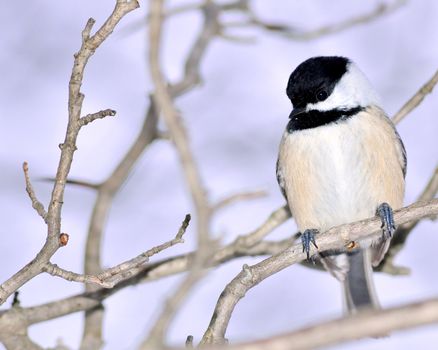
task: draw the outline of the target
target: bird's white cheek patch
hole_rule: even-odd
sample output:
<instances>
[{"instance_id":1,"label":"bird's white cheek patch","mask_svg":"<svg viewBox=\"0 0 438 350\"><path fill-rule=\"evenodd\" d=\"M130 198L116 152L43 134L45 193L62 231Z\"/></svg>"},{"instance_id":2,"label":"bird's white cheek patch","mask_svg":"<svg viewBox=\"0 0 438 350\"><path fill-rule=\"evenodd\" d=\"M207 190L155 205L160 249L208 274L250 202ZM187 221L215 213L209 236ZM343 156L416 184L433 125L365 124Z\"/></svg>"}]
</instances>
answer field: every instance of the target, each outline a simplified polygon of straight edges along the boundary
<instances>
[{"instance_id":1,"label":"bird's white cheek patch","mask_svg":"<svg viewBox=\"0 0 438 350\"><path fill-rule=\"evenodd\" d=\"M357 107L366 107L372 105L379 105L379 99L375 91L366 77L353 62L348 65L348 70L336 85L331 95L324 101L313 104L307 104L307 110L313 110L326 111L334 109L347 109Z\"/></svg>"}]
</instances>

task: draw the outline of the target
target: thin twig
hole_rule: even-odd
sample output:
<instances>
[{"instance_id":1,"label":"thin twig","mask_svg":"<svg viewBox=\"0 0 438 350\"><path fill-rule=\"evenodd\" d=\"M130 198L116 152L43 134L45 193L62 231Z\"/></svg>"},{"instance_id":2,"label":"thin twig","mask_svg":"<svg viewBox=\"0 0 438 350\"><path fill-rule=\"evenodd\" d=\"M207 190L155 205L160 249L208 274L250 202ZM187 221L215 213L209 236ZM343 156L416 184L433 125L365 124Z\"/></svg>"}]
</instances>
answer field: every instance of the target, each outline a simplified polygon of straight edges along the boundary
<instances>
[{"instance_id":1,"label":"thin twig","mask_svg":"<svg viewBox=\"0 0 438 350\"><path fill-rule=\"evenodd\" d=\"M111 109L107 109L91 114L89 114L81 118L80 119L79 121L81 126L84 126L96 120L97 119L102 119L108 116L114 116L116 115L116 111Z\"/></svg>"},{"instance_id":2,"label":"thin twig","mask_svg":"<svg viewBox=\"0 0 438 350\"><path fill-rule=\"evenodd\" d=\"M339 22L334 24L323 26L319 28L311 30L300 30L285 24L269 23L259 19L258 17L253 14L249 23L247 24L258 26L270 32L277 33L290 39L304 41L315 39L324 36L337 33L358 25L367 23L395 11L405 4L407 0L397 0L390 4L384 3L380 4L369 13L359 15Z\"/></svg>"},{"instance_id":3,"label":"thin twig","mask_svg":"<svg viewBox=\"0 0 438 350\"><path fill-rule=\"evenodd\" d=\"M75 179L67 179L66 181L66 185L74 185L91 189L96 190L99 188L99 184L93 183L87 181ZM46 177L42 177L37 179L40 181L51 182L55 182L55 178Z\"/></svg>"},{"instance_id":4,"label":"thin twig","mask_svg":"<svg viewBox=\"0 0 438 350\"><path fill-rule=\"evenodd\" d=\"M167 18L171 17L172 16L182 14L191 11L198 10L202 7L202 3L200 1L196 1L196 2L185 4L178 6L174 7L164 11L163 16Z\"/></svg>"},{"instance_id":5,"label":"thin twig","mask_svg":"<svg viewBox=\"0 0 438 350\"><path fill-rule=\"evenodd\" d=\"M174 239L152 248L131 259L103 271L96 275L80 274L63 269L52 263L47 263L44 271L52 275L71 281L96 284L105 288L112 288L123 279L130 277L137 268L149 261L149 258L175 245L183 242L183 236L189 224L191 216L187 214L178 231Z\"/></svg>"},{"instance_id":6,"label":"thin twig","mask_svg":"<svg viewBox=\"0 0 438 350\"><path fill-rule=\"evenodd\" d=\"M438 82L438 69L430 80L425 83L402 107L393 117L392 120L395 124L399 123L402 119L420 104L426 96L426 95L431 93L433 89Z\"/></svg>"},{"instance_id":7,"label":"thin twig","mask_svg":"<svg viewBox=\"0 0 438 350\"><path fill-rule=\"evenodd\" d=\"M438 298L434 298L402 306L395 307L384 310L370 310L361 312L356 314L311 326L297 331L263 340L242 344L238 344L225 348L231 350L251 350L274 349L297 350L307 350L319 348L325 348L329 346L367 337L378 337L385 336L392 331L409 329L420 326L436 323L438 323Z\"/></svg>"},{"instance_id":8,"label":"thin twig","mask_svg":"<svg viewBox=\"0 0 438 350\"><path fill-rule=\"evenodd\" d=\"M26 192L27 192L32 204L32 206L43 219L45 223L46 221L47 223L47 213L45 210L44 206L37 198L33 188L30 180L29 173L28 163L24 161L23 165L23 169L25 178L26 188Z\"/></svg>"},{"instance_id":9,"label":"thin twig","mask_svg":"<svg viewBox=\"0 0 438 350\"><path fill-rule=\"evenodd\" d=\"M393 331L409 329L438 322L438 298L433 298L424 301L391 308L384 310L370 310L361 312L357 314L344 317L305 328L292 332L256 341L228 346L215 346L208 349L215 350L263 350L267 349L278 350L306 350L323 348L353 340L369 337L379 337L384 336Z\"/></svg>"},{"instance_id":10,"label":"thin twig","mask_svg":"<svg viewBox=\"0 0 438 350\"><path fill-rule=\"evenodd\" d=\"M204 20L202 29L194 42L186 59L184 65L184 78L179 82L170 86L169 90L171 97L177 97L193 88L200 83L201 79L200 66L201 61L203 58L208 47L216 36L220 33L219 14L219 9L217 5L210 1L206 1L201 8ZM172 134L171 130L168 131Z\"/></svg>"},{"instance_id":11,"label":"thin twig","mask_svg":"<svg viewBox=\"0 0 438 350\"><path fill-rule=\"evenodd\" d=\"M230 255L234 254L239 251L247 249L252 247L262 240L271 232L291 217L291 215L288 206L283 206L274 211L270 215L263 224L253 231L247 234L239 236L235 239L233 243L225 247L220 250L215 254L215 258L220 260L225 258Z\"/></svg>"},{"instance_id":12,"label":"thin twig","mask_svg":"<svg viewBox=\"0 0 438 350\"><path fill-rule=\"evenodd\" d=\"M224 198L219 201L213 206L212 211L216 212L228 206L237 202L251 200L261 198L267 196L267 192L263 190L258 190L260 191L247 192L237 193Z\"/></svg>"},{"instance_id":13,"label":"thin twig","mask_svg":"<svg viewBox=\"0 0 438 350\"><path fill-rule=\"evenodd\" d=\"M229 244L217 250L207 262L206 267L212 267L242 256L254 256L273 255L285 249L293 243L294 238L288 238L282 241L274 242L262 241L266 236L283 223L291 216L288 208L285 206L276 210L256 229L246 234L237 236L235 240ZM169 258L150 264L141 270L137 271L137 278L142 282L154 280L189 270L194 258L195 252L189 253Z\"/></svg>"}]
</instances>

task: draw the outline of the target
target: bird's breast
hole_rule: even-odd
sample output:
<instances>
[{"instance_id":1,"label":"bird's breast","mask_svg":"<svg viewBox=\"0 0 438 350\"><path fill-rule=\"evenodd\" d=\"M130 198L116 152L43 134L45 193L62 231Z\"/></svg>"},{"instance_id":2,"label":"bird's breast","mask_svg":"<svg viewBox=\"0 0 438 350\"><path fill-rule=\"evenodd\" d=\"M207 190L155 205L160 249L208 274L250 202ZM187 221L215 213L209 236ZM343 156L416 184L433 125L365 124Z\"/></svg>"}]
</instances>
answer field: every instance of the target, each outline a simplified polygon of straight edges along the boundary
<instances>
[{"instance_id":1,"label":"bird's breast","mask_svg":"<svg viewBox=\"0 0 438 350\"><path fill-rule=\"evenodd\" d=\"M378 205L383 202L388 202L394 209L402 206L404 187L404 180L400 165L395 133L393 127L384 115L362 112L348 120L315 128L292 133L285 133L280 146L279 164L285 184L285 191L290 208L300 230L311 228L325 230L331 227L373 216Z\"/></svg>"}]
</instances>

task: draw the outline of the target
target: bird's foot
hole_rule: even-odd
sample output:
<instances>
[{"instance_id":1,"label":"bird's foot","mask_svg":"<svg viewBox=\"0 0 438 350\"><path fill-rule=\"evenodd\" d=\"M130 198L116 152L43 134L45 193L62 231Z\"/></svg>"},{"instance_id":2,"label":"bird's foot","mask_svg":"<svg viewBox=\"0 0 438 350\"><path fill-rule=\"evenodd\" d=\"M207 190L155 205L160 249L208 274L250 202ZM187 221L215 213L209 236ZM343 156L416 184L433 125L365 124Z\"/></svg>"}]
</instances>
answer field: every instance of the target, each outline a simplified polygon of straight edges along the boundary
<instances>
[{"instance_id":1,"label":"bird's foot","mask_svg":"<svg viewBox=\"0 0 438 350\"><path fill-rule=\"evenodd\" d=\"M380 218L382 223L381 227L382 229L382 236L383 240L386 240L391 238L396 228L393 216L393 211L391 207L387 203L383 203L378 206L377 210L377 214Z\"/></svg>"},{"instance_id":2,"label":"bird's foot","mask_svg":"<svg viewBox=\"0 0 438 350\"><path fill-rule=\"evenodd\" d=\"M311 242L318 250L318 247L315 240L315 235L319 233L319 231L315 229L306 229L303 234L302 232L301 239L303 248L303 252L306 252L308 262L309 260L310 262L310 246Z\"/></svg>"}]
</instances>

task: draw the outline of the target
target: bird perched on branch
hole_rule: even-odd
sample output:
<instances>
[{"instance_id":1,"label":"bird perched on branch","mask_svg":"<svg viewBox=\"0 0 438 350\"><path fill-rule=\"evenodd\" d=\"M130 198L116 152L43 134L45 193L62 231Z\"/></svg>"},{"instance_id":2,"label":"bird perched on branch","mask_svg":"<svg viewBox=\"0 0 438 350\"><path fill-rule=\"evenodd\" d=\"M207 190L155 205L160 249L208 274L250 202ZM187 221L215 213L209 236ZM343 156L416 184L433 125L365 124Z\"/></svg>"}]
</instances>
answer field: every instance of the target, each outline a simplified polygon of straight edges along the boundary
<instances>
[{"instance_id":1,"label":"bird perched on branch","mask_svg":"<svg viewBox=\"0 0 438 350\"><path fill-rule=\"evenodd\" d=\"M293 107L288 123L280 144L277 166L277 179L301 234L303 248L309 260L311 244L317 246L317 235L332 227L378 215L382 222L382 236L374 241L360 241L357 248L350 251L321 251L318 256L325 268L343 284L347 309L351 313L363 307L379 308L372 279L372 266L377 266L385 255L395 228L392 214L394 209L402 207L404 194L406 167L406 152L400 137L391 121L380 107L376 93L365 76L352 61L344 57L314 57L303 62L291 73L286 90Z\"/></svg>"}]
</instances>

